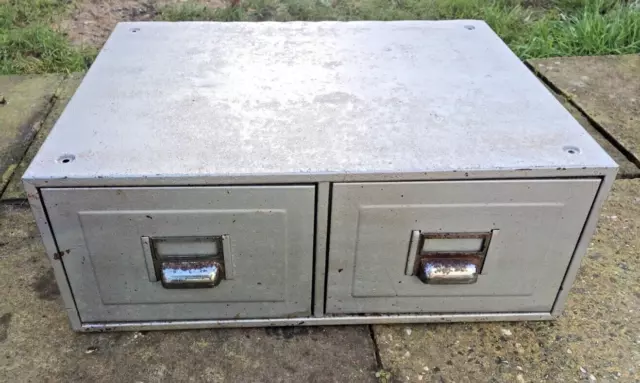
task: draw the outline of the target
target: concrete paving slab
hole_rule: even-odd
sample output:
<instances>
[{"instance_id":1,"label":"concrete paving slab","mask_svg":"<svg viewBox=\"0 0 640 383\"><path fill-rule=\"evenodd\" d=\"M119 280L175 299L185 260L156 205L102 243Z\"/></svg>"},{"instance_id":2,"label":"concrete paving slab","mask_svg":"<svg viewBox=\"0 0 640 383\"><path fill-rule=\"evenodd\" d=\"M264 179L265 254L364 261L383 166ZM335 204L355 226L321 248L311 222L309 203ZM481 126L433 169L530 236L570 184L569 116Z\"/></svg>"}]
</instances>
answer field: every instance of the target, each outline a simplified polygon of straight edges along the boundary
<instances>
[{"instance_id":1,"label":"concrete paving slab","mask_svg":"<svg viewBox=\"0 0 640 383\"><path fill-rule=\"evenodd\" d=\"M64 75L45 75L43 76L0 76L0 192L5 188L29 145L39 128L44 117L48 112L52 98Z\"/></svg>"},{"instance_id":2,"label":"concrete paving slab","mask_svg":"<svg viewBox=\"0 0 640 383\"><path fill-rule=\"evenodd\" d=\"M193 331L77 334L70 331L59 294L30 212L26 206L0 204L0 346L0 381L7 382L221 382L375 382L376 362L373 343L367 326L311 328L306 327L292 328L203 330Z\"/></svg>"},{"instance_id":3,"label":"concrete paving slab","mask_svg":"<svg viewBox=\"0 0 640 383\"><path fill-rule=\"evenodd\" d=\"M640 55L624 55L618 56L570 57L531 60L530 64L543 76L559 89L629 152L636 164L640 164Z\"/></svg>"},{"instance_id":4,"label":"concrete paving slab","mask_svg":"<svg viewBox=\"0 0 640 383\"><path fill-rule=\"evenodd\" d=\"M383 367L390 372L394 381L431 382L529 382L550 381L555 382L600 381L640 382L640 262L640 180L618 180L600 218L599 226L570 295L564 314L557 321L508 323L416 325L406 326L373 326Z\"/></svg>"},{"instance_id":5,"label":"concrete paving slab","mask_svg":"<svg viewBox=\"0 0 640 383\"><path fill-rule=\"evenodd\" d=\"M21 177L54 125L82 80L84 73L74 73L67 76L59 86L55 94L55 100L51 109L41 126L23 158L14 170L13 175L0 199L0 201L19 200L26 199L26 195L22 186Z\"/></svg>"},{"instance_id":6,"label":"concrete paving slab","mask_svg":"<svg viewBox=\"0 0 640 383\"><path fill-rule=\"evenodd\" d=\"M595 126L591 123L587 117L568 100L562 95L554 92L550 90L554 95L582 126L616 162L619 166L619 170L617 176L619 178L635 178L640 177L640 168L632 162L617 148L606 138L601 134Z\"/></svg>"}]
</instances>

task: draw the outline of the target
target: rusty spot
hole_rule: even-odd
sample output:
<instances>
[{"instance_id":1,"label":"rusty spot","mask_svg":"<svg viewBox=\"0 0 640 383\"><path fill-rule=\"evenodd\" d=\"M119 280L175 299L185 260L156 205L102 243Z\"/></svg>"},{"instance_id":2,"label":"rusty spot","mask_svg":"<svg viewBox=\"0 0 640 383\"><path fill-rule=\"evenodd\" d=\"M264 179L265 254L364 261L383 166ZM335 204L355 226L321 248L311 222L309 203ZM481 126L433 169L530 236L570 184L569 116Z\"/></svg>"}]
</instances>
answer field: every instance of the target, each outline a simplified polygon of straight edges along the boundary
<instances>
[{"instance_id":1,"label":"rusty spot","mask_svg":"<svg viewBox=\"0 0 640 383\"><path fill-rule=\"evenodd\" d=\"M56 260L60 260L64 254L63 252L55 252L53 255L53 259Z\"/></svg>"},{"instance_id":2,"label":"rusty spot","mask_svg":"<svg viewBox=\"0 0 640 383\"><path fill-rule=\"evenodd\" d=\"M420 236L424 239L441 239L470 238L486 238L490 237L490 233L426 233Z\"/></svg>"},{"instance_id":3,"label":"rusty spot","mask_svg":"<svg viewBox=\"0 0 640 383\"><path fill-rule=\"evenodd\" d=\"M206 268L214 266L220 268L221 268L221 264L219 262L210 260L201 261L197 261L193 261L171 262L163 262L163 267L168 268L182 270L190 270Z\"/></svg>"}]
</instances>

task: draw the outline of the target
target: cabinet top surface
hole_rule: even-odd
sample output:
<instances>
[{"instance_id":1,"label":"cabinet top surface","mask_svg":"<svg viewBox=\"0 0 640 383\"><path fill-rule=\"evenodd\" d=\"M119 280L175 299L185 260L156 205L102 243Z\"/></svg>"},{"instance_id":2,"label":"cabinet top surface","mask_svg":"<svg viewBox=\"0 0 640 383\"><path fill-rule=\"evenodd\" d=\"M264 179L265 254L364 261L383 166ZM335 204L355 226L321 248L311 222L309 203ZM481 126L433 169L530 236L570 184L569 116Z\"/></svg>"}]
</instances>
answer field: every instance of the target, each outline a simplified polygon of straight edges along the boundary
<instances>
[{"instance_id":1,"label":"cabinet top surface","mask_svg":"<svg viewBox=\"0 0 640 383\"><path fill-rule=\"evenodd\" d=\"M573 168L610 168L616 165L483 21L460 21L240 23L119 23L25 175L26 180L171 177L234 177L306 174L321 180L325 175L426 173L430 172Z\"/></svg>"}]
</instances>

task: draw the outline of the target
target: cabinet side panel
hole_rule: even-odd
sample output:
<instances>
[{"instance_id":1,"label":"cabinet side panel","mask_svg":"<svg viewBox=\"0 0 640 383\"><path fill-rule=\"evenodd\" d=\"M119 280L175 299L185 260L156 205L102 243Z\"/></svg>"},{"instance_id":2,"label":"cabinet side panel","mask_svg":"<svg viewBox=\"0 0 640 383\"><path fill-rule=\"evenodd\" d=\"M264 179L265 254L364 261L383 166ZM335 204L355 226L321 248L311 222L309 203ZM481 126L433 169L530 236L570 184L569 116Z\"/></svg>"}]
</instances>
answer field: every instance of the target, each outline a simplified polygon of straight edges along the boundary
<instances>
[{"instance_id":1,"label":"cabinet side panel","mask_svg":"<svg viewBox=\"0 0 640 383\"><path fill-rule=\"evenodd\" d=\"M587 250L596 228L601 210L607 198L616 178L618 168L613 168L609 173L602 181L599 188L590 211L571 260L552 310L552 315L556 317L561 314L567 299L570 290L574 282L581 265L581 261Z\"/></svg>"},{"instance_id":2,"label":"cabinet side panel","mask_svg":"<svg viewBox=\"0 0 640 383\"><path fill-rule=\"evenodd\" d=\"M46 210L42 202L39 190L35 186L24 180L23 185L38 229L47 255L50 260L61 296L71 324L72 329L78 331L82 329L81 323L73 295L69 286L67 277L56 242L50 227Z\"/></svg>"}]
</instances>

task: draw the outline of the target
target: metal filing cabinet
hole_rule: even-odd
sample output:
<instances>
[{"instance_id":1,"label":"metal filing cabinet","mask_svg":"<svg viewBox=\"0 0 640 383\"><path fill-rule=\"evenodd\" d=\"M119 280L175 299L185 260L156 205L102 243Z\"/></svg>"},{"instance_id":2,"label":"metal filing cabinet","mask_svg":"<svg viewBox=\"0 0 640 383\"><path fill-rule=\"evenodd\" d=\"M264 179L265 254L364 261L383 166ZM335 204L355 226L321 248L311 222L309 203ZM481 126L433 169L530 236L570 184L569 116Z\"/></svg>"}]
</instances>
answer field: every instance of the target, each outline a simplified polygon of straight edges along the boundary
<instances>
[{"instance_id":1,"label":"metal filing cabinet","mask_svg":"<svg viewBox=\"0 0 640 383\"><path fill-rule=\"evenodd\" d=\"M74 329L82 331L287 325L552 319L560 313L618 167L483 21L408 21L404 22L237 23L119 23L25 175L25 186Z\"/></svg>"}]
</instances>

